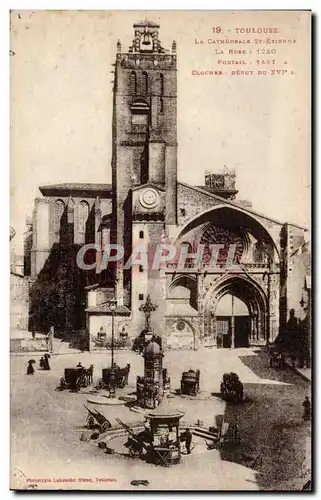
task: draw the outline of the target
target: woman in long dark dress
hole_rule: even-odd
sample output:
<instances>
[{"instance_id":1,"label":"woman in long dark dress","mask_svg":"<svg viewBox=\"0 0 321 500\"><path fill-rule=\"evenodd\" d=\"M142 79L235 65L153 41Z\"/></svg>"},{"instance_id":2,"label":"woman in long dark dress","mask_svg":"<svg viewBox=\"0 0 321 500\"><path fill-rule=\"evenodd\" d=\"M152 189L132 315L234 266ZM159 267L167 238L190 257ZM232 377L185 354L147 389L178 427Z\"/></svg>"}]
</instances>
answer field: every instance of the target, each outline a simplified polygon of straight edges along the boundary
<instances>
[{"instance_id":1,"label":"woman in long dark dress","mask_svg":"<svg viewBox=\"0 0 321 500\"><path fill-rule=\"evenodd\" d=\"M50 356L51 355L45 354L44 357L43 369L46 370L50 370L49 360Z\"/></svg>"},{"instance_id":2,"label":"woman in long dark dress","mask_svg":"<svg viewBox=\"0 0 321 500\"><path fill-rule=\"evenodd\" d=\"M28 361L27 374L28 375L33 375L35 370L34 371L33 362L32 360L30 361Z\"/></svg>"}]
</instances>

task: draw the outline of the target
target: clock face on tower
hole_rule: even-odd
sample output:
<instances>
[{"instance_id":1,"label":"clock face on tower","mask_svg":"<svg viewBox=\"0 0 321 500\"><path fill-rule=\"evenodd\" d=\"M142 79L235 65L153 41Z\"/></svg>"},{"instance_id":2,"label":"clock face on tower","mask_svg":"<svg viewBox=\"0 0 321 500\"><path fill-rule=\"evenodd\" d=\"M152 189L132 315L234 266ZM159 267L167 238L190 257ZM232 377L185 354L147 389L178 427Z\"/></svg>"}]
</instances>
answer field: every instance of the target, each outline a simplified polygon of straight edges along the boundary
<instances>
[{"instance_id":1,"label":"clock face on tower","mask_svg":"<svg viewBox=\"0 0 321 500\"><path fill-rule=\"evenodd\" d=\"M148 208L153 208L157 205L158 201L158 194L156 190L151 188L146 188L140 195L140 202L143 207Z\"/></svg>"}]
</instances>

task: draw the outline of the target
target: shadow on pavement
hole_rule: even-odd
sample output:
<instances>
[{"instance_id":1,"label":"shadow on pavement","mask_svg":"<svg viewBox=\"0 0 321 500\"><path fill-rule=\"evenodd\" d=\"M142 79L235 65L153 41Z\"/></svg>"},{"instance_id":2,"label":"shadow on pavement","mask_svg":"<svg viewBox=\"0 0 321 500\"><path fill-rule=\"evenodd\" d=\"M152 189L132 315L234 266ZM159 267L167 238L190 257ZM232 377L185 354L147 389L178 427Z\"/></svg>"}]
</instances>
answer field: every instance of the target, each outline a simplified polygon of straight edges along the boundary
<instances>
[{"instance_id":1,"label":"shadow on pavement","mask_svg":"<svg viewBox=\"0 0 321 500\"><path fill-rule=\"evenodd\" d=\"M219 452L222 460L236 463L254 470L259 490L274 491L300 490L303 486L302 477L302 465L306 459L305 443L310 434L310 425L302 420L302 401L304 397L304 389L309 394L311 385L287 367L283 369L269 367L269 358L266 352L259 351L256 356L240 356L241 361L262 379L271 380L271 383L244 383L244 402L238 405L227 402L225 408L224 415L216 415L216 426L220 429L223 421L232 425L236 424L240 434L240 441L239 445L226 443L218 447ZM273 384L273 381L283 382L283 384Z\"/></svg>"},{"instance_id":2,"label":"shadow on pavement","mask_svg":"<svg viewBox=\"0 0 321 500\"><path fill-rule=\"evenodd\" d=\"M272 380L289 384L299 384L302 378L287 365L285 367L271 368L269 364L269 356L267 352L261 350L256 352L256 356L240 356L240 359L254 374L263 379Z\"/></svg>"}]
</instances>

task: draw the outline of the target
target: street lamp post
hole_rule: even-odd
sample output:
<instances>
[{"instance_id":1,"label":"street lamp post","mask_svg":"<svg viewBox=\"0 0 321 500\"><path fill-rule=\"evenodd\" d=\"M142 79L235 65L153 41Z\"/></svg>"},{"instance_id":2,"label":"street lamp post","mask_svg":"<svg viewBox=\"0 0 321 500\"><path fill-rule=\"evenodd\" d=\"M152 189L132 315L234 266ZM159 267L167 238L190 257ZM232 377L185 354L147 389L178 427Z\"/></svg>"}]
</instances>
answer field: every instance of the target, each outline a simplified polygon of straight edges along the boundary
<instances>
[{"instance_id":1,"label":"street lamp post","mask_svg":"<svg viewBox=\"0 0 321 500\"><path fill-rule=\"evenodd\" d=\"M111 354L111 362L110 383L110 395L111 399L116 397L116 393L115 389L116 381L115 367L114 358L114 316L117 308L117 304L116 300L112 299L109 303L109 308L111 312L112 316L112 333Z\"/></svg>"}]
</instances>

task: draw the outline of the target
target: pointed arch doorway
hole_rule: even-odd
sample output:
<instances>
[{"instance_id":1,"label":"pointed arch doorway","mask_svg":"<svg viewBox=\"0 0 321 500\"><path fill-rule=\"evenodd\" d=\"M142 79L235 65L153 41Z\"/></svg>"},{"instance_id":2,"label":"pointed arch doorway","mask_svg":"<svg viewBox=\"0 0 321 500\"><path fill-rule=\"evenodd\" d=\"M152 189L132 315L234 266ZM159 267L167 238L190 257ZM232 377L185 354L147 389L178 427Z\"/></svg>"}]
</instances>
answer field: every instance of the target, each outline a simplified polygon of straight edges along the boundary
<instances>
[{"instance_id":1,"label":"pointed arch doorway","mask_svg":"<svg viewBox=\"0 0 321 500\"><path fill-rule=\"evenodd\" d=\"M215 288L211 291L205 302L205 326L217 347L248 347L251 345L261 345L266 343L267 335L267 300L264 293L257 283L242 276L228 276L216 284Z\"/></svg>"},{"instance_id":2,"label":"pointed arch doorway","mask_svg":"<svg viewBox=\"0 0 321 500\"><path fill-rule=\"evenodd\" d=\"M233 343L235 347L249 347L250 327L251 329L250 315L248 307L245 303L236 296L230 293L228 293L221 297L217 304L215 318L216 316L217 345L223 347L232 347Z\"/></svg>"}]
</instances>

